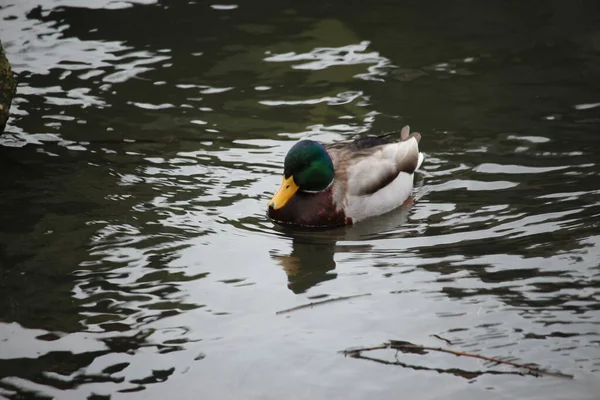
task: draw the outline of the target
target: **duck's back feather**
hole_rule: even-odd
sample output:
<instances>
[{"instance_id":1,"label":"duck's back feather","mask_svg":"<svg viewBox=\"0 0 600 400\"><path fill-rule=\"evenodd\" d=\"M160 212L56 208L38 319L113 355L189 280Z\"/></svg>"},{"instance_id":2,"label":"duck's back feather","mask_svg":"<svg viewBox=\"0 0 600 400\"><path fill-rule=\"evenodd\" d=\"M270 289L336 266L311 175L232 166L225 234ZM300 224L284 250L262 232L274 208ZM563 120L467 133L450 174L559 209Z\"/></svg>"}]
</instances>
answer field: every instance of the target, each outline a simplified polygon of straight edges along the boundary
<instances>
[{"instance_id":1,"label":"duck's back feather","mask_svg":"<svg viewBox=\"0 0 600 400\"><path fill-rule=\"evenodd\" d=\"M401 132L400 141L390 143L379 138L368 138L373 140L359 143L360 149L352 148L350 146L327 149L334 161L336 174L335 178L334 199L344 208L346 216L350 218L355 222L362 219L387 212L401 205L411 195L413 183L413 174L423 161L423 157L418 148L420 137L418 133L409 134L409 128L405 127Z\"/></svg>"}]
</instances>

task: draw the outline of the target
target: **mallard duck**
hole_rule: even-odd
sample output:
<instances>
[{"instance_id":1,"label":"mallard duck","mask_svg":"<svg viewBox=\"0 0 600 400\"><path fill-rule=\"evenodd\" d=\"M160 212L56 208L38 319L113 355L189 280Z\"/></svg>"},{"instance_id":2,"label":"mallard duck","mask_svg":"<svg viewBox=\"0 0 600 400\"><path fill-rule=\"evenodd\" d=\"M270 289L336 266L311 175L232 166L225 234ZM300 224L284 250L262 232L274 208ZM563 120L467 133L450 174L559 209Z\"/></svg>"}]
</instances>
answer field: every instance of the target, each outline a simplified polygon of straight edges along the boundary
<instances>
[{"instance_id":1,"label":"mallard duck","mask_svg":"<svg viewBox=\"0 0 600 400\"><path fill-rule=\"evenodd\" d=\"M411 133L408 125L401 130L399 141L392 141L394 133L376 137L367 137L348 142L340 142L326 145L310 140L301 140L290 149L285 158L282 185L268 204L268 217L279 223L311 227L332 227L350 224L391 211L404 203L410 197L413 187L413 174L420 166L424 158L418 147L421 135L416 132Z\"/></svg>"}]
</instances>

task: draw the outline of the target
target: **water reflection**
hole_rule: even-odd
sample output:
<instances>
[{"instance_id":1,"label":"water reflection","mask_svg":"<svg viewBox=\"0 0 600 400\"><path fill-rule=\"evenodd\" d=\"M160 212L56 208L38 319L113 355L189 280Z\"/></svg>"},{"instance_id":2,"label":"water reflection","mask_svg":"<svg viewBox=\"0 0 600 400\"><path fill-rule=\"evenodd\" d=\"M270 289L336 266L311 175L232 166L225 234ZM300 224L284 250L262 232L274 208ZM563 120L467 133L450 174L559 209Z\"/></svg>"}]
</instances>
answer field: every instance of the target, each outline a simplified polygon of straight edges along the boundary
<instances>
[{"instance_id":1,"label":"water reflection","mask_svg":"<svg viewBox=\"0 0 600 400\"><path fill-rule=\"evenodd\" d=\"M410 198L403 206L391 212L371 219L366 223L360 223L330 230L304 230L292 229L282 226L277 226L276 229L292 239L292 249L289 255L281 255L275 252L271 252L271 257L282 267L288 278L288 288L296 294L301 294L319 283L336 278L338 274L334 272L336 265L335 259L336 253L370 253L374 248L369 243L393 231L401 231L408 218L414 199ZM422 182L417 175L415 189L417 190Z\"/></svg>"},{"instance_id":2,"label":"water reflection","mask_svg":"<svg viewBox=\"0 0 600 400\"><path fill-rule=\"evenodd\" d=\"M279 263L285 272L288 278L288 287L296 294L304 293L308 289L324 281L337 278L333 271L336 265L334 259L336 242L325 238L321 240L309 237L294 237L292 243L292 252L287 256L282 256L272 255L273 259Z\"/></svg>"},{"instance_id":3,"label":"water reflection","mask_svg":"<svg viewBox=\"0 0 600 400\"><path fill-rule=\"evenodd\" d=\"M0 138L0 395L9 398L83 398L128 396L197 398L200 389L204 397L280 398L292 392L299 397L392 398L401 390L408 397L480 398L500 393L524 399L553 396L593 399L598 391L598 260L600 256L597 143L598 105L598 7L549 2L545 8L455 4L439 8L394 2L370 6L316 2L235 4L160 1L57 1L50 4L11 0L0 7L0 35L21 82L7 133ZM264 216L267 198L279 185L283 158L293 143L304 137L328 142L396 129L408 122L424 133L425 164L415 192L415 205L356 225L324 233L289 231L275 226ZM506 375L468 376L473 365L457 366L441 358L422 361L399 377L397 368L337 357L339 349L394 339L426 342L432 333L447 337L458 347L541 365L576 374L576 384ZM280 316L274 312L321 297L367 293L372 296Z\"/></svg>"},{"instance_id":4,"label":"water reflection","mask_svg":"<svg viewBox=\"0 0 600 400\"><path fill-rule=\"evenodd\" d=\"M366 80L374 80L383 81L383 77L388 74L386 70L392 67L390 60L382 56L376 52L366 52L370 43L367 40L358 44L351 44L343 46L327 48L321 47L313 49L309 52L301 54L296 54L295 52L280 54L275 54L265 58L265 61L272 62L286 62L309 61L301 64L293 64L292 68L296 69L321 70L337 66L346 66L366 64L375 64L368 67L368 73L361 73L354 76ZM347 29L338 21L330 20L328 21L322 21L315 30L323 29L331 32L332 30L343 31Z\"/></svg>"}]
</instances>

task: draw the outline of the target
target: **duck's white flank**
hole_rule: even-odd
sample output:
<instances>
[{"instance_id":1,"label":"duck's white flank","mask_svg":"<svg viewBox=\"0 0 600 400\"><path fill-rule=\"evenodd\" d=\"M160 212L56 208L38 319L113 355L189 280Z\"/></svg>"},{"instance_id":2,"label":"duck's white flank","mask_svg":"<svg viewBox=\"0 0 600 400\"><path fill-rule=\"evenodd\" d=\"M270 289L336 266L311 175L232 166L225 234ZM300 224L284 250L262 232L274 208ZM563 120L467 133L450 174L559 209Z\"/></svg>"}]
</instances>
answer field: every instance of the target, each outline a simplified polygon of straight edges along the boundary
<instances>
[{"instance_id":1,"label":"duck's white flank","mask_svg":"<svg viewBox=\"0 0 600 400\"><path fill-rule=\"evenodd\" d=\"M357 222L363 219L388 212L402 205L410 197L413 188L414 173L421 165L425 157L419 151L417 138L411 137L410 139L384 145L348 169L348 191L344 200L344 208L346 216ZM371 193L367 188L378 187L377 183L394 179L382 188ZM406 168L411 164L413 168ZM408 169L412 172L404 172Z\"/></svg>"}]
</instances>

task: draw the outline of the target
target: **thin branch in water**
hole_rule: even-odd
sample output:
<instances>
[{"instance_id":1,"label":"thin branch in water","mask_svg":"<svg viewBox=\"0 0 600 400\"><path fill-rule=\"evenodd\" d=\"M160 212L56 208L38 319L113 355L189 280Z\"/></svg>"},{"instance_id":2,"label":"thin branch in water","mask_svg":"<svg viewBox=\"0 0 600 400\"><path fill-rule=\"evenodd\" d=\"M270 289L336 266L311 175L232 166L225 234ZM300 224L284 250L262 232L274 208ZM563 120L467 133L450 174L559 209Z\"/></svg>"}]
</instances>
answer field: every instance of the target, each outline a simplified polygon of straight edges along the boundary
<instances>
[{"instance_id":1,"label":"thin branch in water","mask_svg":"<svg viewBox=\"0 0 600 400\"><path fill-rule=\"evenodd\" d=\"M361 355L362 352L379 350L390 349L391 347L390 343L385 343L377 346L367 347L363 347L349 348L342 351L339 353L345 354L343 355L348 356L355 357Z\"/></svg>"},{"instance_id":2,"label":"thin branch in water","mask_svg":"<svg viewBox=\"0 0 600 400\"><path fill-rule=\"evenodd\" d=\"M439 373L447 373L465 378L466 379L472 379L485 374L500 375L517 375L524 376L529 374L533 374L533 372L501 371L492 370L484 371L467 371L456 368L445 369L439 368L432 368L404 363L398 360L394 362L366 356L361 354L352 357L355 358L362 359L382 364L399 366L416 370L435 371Z\"/></svg>"},{"instance_id":3,"label":"thin branch in water","mask_svg":"<svg viewBox=\"0 0 600 400\"><path fill-rule=\"evenodd\" d=\"M510 365L519 368L526 369L533 373L542 374L558 377L573 379L572 375L547 370L536 366L523 364L511 361L494 358L472 353L457 351L435 347L423 346L403 341L392 340L388 342L377 346L346 349L341 352L345 355L357 358L365 358L361 352L388 349L394 349L405 353L422 354L428 354L424 351L436 351L455 355L480 359L498 364Z\"/></svg>"},{"instance_id":4,"label":"thin branch in water","mask_svg":"<svg viewBox=\"0 0 600 400\"><path fill-rule=\"evenodd\" d=\"M360 297L369 296L372 294L370 293L365 293L363 294L355 295L339 297L327 299L322 301L314 302L307 304L302 305L287 309L281 310L276 312L276 314L282 314L302 309L307 308L312 308L312 307L332 302L346 300Z\"/></svg>"}]
</instances>

